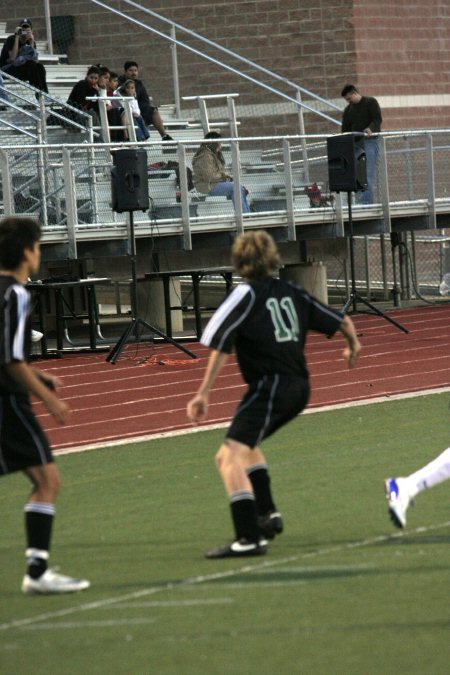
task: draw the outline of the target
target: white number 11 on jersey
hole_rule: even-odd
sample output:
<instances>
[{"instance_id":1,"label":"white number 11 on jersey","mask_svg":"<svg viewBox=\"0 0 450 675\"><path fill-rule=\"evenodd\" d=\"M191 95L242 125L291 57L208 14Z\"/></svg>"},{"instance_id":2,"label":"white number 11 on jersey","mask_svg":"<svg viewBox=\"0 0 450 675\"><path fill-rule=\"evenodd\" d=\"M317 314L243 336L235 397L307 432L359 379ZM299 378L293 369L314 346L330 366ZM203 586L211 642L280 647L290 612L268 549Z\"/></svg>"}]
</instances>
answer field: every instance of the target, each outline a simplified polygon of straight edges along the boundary
<instances>
[{"instance_id":1,"label":"white number 11 on jersey","mask_svg":"<svg viewBox=\"0 0 450 675\"><path fill-rule=\"evenodd\" d=\"M298 317L292 300L289 296L285 296L279 302L277 298L269 298L266 302L266 306L270 313L272 321L274 326L275 338L277 342L298 341L300 332ZM282 313L282 308L287 316L287 323L285 320Z\"/></svg>"}]
</instances>

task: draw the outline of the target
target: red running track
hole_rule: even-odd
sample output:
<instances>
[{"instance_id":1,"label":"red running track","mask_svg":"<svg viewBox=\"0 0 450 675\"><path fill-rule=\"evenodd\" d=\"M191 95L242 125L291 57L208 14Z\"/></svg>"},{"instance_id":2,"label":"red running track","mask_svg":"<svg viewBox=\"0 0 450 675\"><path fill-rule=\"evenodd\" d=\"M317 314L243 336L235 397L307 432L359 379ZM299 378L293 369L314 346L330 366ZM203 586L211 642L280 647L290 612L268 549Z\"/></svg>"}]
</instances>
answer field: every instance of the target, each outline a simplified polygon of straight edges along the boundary
<instances>
[{"instance_id":1,"label":"red running track","mask_svg":"<svg viewBox=\"0 0 450 675\"><path fill-rule=\"evenodd\" d=\"M85 354L68 354L58 361L38 361L36 366L60 377L64 384L59 393L74 411L68 426L58 427L40 403L36 403L36 412L55 449L63 449L177 430L191 427L185 416L186 403L195 392L202 377L209 350L195 342L188 347L200 357L193 361L171 345L144 343L126 347L115 366L105 361L105 353ZM310 333L306 351L312 386L312 394L309 407L317 407L442 387L450 386L450 305L393 310L388 314L410 330L405 334L381 317L374 315L358 314L353 317L364 349L357 368L349 371L342 357L345 340L339 335L330 340L318 334ZM207 424L227 422L245 390L234 359L230 359L218 379L211 397ZM150 365L149 360L161 362Z\"/></svg>"}]
</instances>

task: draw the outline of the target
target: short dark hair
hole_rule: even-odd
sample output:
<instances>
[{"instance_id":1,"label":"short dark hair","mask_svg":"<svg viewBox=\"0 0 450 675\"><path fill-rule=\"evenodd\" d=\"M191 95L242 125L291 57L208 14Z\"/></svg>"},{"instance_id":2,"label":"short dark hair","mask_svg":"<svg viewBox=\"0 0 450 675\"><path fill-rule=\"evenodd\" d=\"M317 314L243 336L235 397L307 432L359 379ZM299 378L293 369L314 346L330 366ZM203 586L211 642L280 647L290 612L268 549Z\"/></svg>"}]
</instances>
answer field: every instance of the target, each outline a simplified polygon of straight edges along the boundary
<instances>
[{"instance_id":1,"label":"short dark hair","mask_svg":"<svg viewBox=\"0 0 450 675\"><path fill-rule=\"evenodd\" d=\"M110 72L109 68L107 66L100 64L96 64L96 66L99 70L100 71L100 75L103 75Z\"/></svg>"},{"instance_id":2,"label":"short dark hair","mask_svg":"<svg viewBox=\"0 0 450 675\"><path fill-rule=\"evenodd\" d=\"M352 84L346 84L342 90L341 92L341 96L344 97L351 93L358 92L358 90L356 86Z\"/></svg>"},{"instance_id":3,"label":"short dark hair","mask_svg":"<svg viewBox=\"0 0 450 675\"><path fill-rule=\"evenodd\" d=\"M41 237L41 228L37 220L28 217L18 216L11 216L5 218L0 221L0 267L5 270L14 270L19 267L23 259L24 250L31 250Z\"/></svg>"},{"instance_id":4,"label":"short dark hair","mask_svg":"<svg viewBox=\"0 0 450 675\"><path fill-rule=\"evenodd\" d=\"M86 76L87 77L92 74L95 74L100 75L101 73L100 69L96 66L90 66L87 71Z\"/></svg>"},{"instance_id":5,"label":"short dark hair","mask_svg":"<svg viewBox=\"0 0 450 675\"><path fill-rule=\"evenodd\" d=\"M221 134L219 132L215 131L210 131L205 135L205 139L217 139L222 138Z\"/></svg>"},{"instance_id":6,"label":"short dark hair","mask_svg":"<svg viewBox=\"0 0 450 675\"><path fill-rule=\"evenodd\" d=\"M125 72L126 71L131 67L135 67L137 68L139 67L137 62L132 60L130 60L125 62L123 67Z\"/></svg>"}]
</instances>

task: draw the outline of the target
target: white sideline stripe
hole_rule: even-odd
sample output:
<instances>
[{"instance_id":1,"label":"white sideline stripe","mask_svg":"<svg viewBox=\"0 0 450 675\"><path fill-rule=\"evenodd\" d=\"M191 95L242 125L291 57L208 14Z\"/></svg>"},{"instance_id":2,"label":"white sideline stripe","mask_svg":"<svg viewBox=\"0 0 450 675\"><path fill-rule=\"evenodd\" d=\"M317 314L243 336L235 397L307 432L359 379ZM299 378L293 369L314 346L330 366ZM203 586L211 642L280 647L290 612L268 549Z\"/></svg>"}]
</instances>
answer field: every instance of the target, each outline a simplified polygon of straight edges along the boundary
<instances>
[{"instance_id":1,"label":"white sideline stripe","mask_svg":"<svg viewBox=\"0 0 450 675\"><path fill-rule=\"evenodd\" d=\"M31 630L66 629L93 627L100 627L100 628L121 626L126 625L138 625L155 623L155 618L143 617L141 618L107 620L101 620L70 622L44 623L33 625L24 626L22 629Z\"/></svg>"},{"instance_id":2,"label":"white sideline stripe","mask_svg":"<svg viewBox=\"0 0 450 675\"><path fill-rule=\"evenodd\" d=\"M307 566L302 566L284 567L280 570L270 570L269 573L278 574L281 572L298 573L308 573L327 572L348 571L367 570L378 569L374 564L356 564L354 565L341 565ZM264 570L256 572L259 573L266 573Z\"/></svg>"},{"instance_id":3,"label":"white sideline stripe","mask_svg":"<svg viewBox=\"0 0 450 675\"><path fill-rule=\"evenodd\" d=\"M265 588L295 586L305 585L308 581L304 578L296 580L265 581L257 582L252 581L251 584L245 582L223 583L220 584L220 588L229 590L238 589L246 589ZM216 587L216 585L207 583L202 585L201 589L209 592Z\"/></svg>"},{"instance_id":4,"label":"white sideline stripe","mask_svg":"<svg viewBox=\"0 0 450 675\"><path fill-rule=\"evenodd\" d=\"M163 438L169 438L192 433L215 430L227 427L231 421L223 422L195 427L187 427L182 429L119 439L115 440L106 440L84 445L58 449L54 449L54 454L59 456L102 448L106 448L115 447L123 445L150 441ZM378 396L373 398L354 401L331 405L327 405L308 408L301 413L303 415L370 405L395 400L401 400L410 398L442 393L450 392L450 386L443 387L399 394Z\"/></svg>"},{"instance_id":5,"label":"white sideline stripe","mask_svg":"<svg viewBox=\"0 0 450 675\"><path fill-rule=\"evenodd\" d=\"M377 544L402 538L450 527L450 520L439 524L428 526L422 526L406 532L402 531L387 535L382 535L371 538L315 550L308 552L268 561L253 565L248 565L232 570L193 577L189 577L183 580L147 588L120 596L112 597L63 609L9 622L0 624L0 630L4 631L16 628L20 628L81 612L100 609L150 596L161 592L177 590L198 585L229 578L248 573L257 573L273 567L326 555Z\"/></svg>"},{"instance_id":6,"label":"white sideline stripe","mask_svg":"<svg viewBox=\"0 0 450 675\"><path fill-rule=\"evenodd\" d=\"M115 609L119 610L137 608L176 608L201 605L202 606L208 605L231 604L236 601L232 598L210 598L206 599L197 599L173 601L155 601L133 602L118 603ZM107 607L108 611L112 611L110 607Z\"/></svg>"}]
</instances>

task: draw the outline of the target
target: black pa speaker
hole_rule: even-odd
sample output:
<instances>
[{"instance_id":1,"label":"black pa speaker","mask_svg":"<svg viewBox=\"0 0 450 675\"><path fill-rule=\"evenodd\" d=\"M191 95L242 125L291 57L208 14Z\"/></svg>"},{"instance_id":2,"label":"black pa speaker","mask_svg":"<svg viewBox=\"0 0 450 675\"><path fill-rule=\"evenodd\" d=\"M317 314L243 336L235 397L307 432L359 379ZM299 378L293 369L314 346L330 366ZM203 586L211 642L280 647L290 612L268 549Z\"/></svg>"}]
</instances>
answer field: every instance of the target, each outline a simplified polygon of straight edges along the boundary
<instances>
[{"instance_id":1,"label":"black pa speaker","mask_svg":"<svg viewBox=\"0 0 450 675\"><path fill-rule=\"evenodd\" d=\"M364 134L360 133L350 133L327 138L328 174L329 172L329 190L338 192L342 191L349 192L355 192L367 189L366 156L364 146Z\"/></svg>"},{"instance_id":2,"label":"black pa speaker","mask_svg":"<svg viewBox=\"0 0 450 675\"><path fill-rule=\"evenodd\" d=\"M124 149L113 152L113 167L111 171L112 209L119 213L126 211L146 211L149 207L147 153L144 149Z\"/></svg>"}]
</instances>

